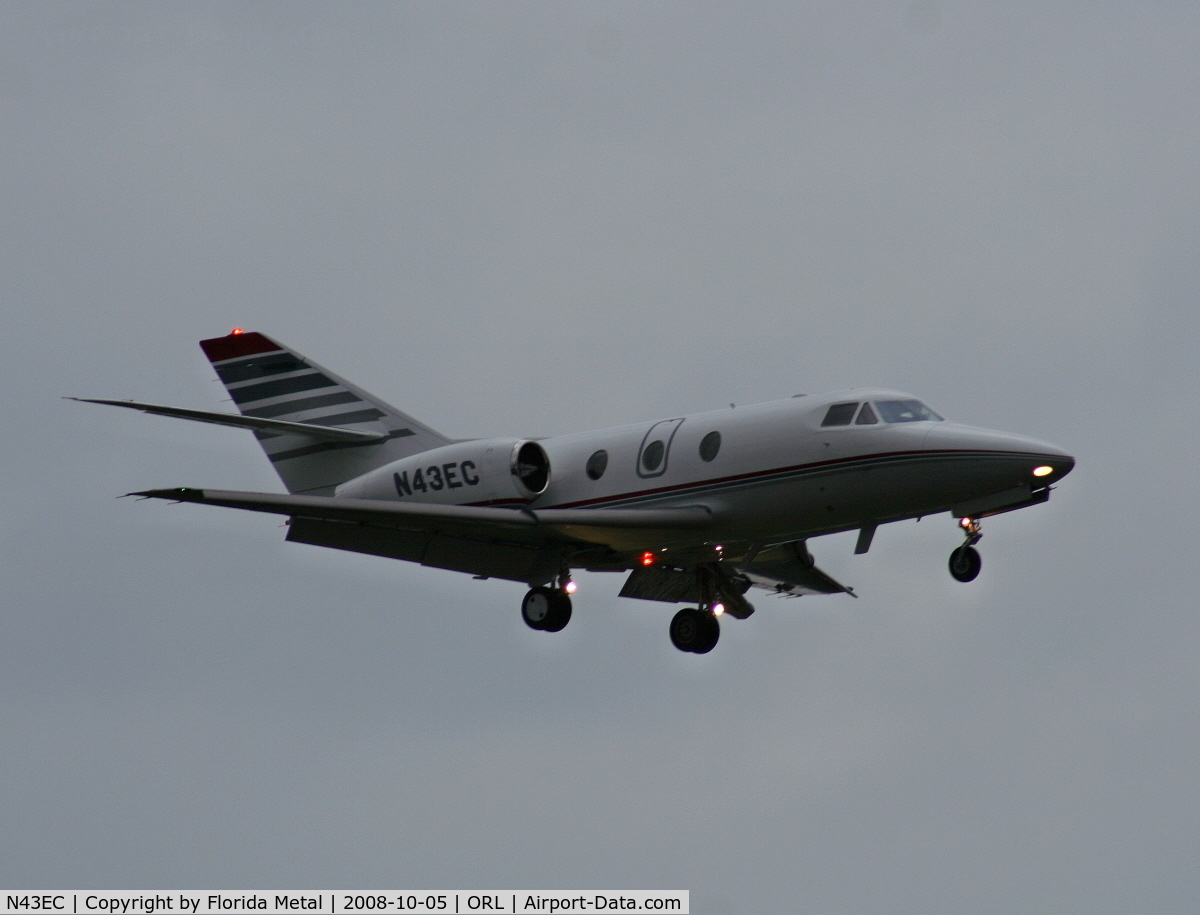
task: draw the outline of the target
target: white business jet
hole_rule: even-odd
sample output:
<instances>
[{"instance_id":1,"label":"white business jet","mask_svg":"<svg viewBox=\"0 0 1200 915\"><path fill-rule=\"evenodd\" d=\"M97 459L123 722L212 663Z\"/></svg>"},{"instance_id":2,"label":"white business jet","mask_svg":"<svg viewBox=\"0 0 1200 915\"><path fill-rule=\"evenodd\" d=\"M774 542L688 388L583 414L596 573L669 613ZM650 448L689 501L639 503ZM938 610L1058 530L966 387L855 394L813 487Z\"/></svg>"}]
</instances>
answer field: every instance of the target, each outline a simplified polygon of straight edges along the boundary
<instances>
[{"instance_id":1,"label":"white business jet","mask_svg":"<svg viewBox=\"0 0 1200 915\"><path fill-rule=\"evenodd\" d=\"M805 542L812 537L857 529L856 553L867 553L878 525L950 511L965 540L950 556L950 573L962 583L980 574L980 519L1047 501L1052 485L1072 470L1075 460L1060 448L1034 439L948 422L909 394L881 389L853 389L543 439L452 440L262 334L235 329L230 335L200 342L241 415L176 408L129 401L87 400L151 413L251 429L288 490L288 495L190 488L144 491L133 495L280 514L289 517L286 540L412 561L423 565L529 584L520 611L532 630L559 632L572 617L573 570L628 573L621 596L692 605L676 612L669 629L672 644L684 652L707 653L719 640L721 615L745 620L754 610L744 595L752 586L789 596L854 592L817 568Z\"/></svg>"}]
</instances>

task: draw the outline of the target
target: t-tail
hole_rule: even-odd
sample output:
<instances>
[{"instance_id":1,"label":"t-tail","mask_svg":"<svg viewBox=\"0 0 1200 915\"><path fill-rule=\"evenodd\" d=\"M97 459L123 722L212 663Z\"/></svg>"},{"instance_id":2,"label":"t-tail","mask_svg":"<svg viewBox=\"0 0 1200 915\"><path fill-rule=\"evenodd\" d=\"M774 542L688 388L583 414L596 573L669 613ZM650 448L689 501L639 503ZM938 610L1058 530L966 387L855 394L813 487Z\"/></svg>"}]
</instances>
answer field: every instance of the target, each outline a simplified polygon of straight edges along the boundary
<instances>
[{"instance_id":1,"label":"t-tail","mask_svg":"<svg viewBox=\"0 0 1200 915\"><path fill-rule=\"evenodd\" d=\"M297 353L259 333L236 330L229 335L199 342L247 424L254 423L254 434L289 492L322 495L331 494L336 485L400 458L448 444L451 440ZM328 429L332 435L322 435L317 427ZM346 430L334 441L335 430ZM271 421L269 425L254 420Z\"/></svg>"}]
</instances>

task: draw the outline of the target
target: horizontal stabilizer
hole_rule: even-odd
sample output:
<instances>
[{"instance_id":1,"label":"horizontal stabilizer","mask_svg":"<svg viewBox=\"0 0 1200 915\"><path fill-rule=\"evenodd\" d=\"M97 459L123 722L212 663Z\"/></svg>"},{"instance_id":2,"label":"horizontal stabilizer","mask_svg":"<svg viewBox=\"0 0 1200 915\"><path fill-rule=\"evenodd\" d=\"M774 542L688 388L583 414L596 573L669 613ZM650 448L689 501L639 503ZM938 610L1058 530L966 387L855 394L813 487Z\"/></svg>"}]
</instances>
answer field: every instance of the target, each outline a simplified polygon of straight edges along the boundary
<instances>
[{"instance_id":1,"label":"horizontal stabilizer","mask_svg":"<svg viewBox=\"0 0 1200 915\"><path fill-rule=\"evenodd\" d=\"M151 414L168 416L221 425L244 428L279 434L300 434L316 439L340 442L376 442L386 440L388 434L337 428L311 423L302 423L233 414L188 409L129 401L69 397L74 401L126 407Z\"/></svg>"}]
</instances>

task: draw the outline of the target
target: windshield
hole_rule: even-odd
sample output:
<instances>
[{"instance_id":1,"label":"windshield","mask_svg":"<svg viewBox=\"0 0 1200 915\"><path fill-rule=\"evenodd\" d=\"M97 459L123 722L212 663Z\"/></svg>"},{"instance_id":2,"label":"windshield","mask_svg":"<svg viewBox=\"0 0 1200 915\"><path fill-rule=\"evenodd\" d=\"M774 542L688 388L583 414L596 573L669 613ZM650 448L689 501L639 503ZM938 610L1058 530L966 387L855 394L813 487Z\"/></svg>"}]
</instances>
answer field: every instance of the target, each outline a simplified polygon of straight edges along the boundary
<instances>
[{"instance_id":1,"label":"windshield","mask_svg":"<svg viewBox=\"0 0 1200 915\"><path fill-rule=\"evenodd\" d=\"M877 401L875 405L881 417L885 422L894 423L925 421L942 421L943 418L917 400L892 400L888 401Z\"/></svg>"}]
</instances>

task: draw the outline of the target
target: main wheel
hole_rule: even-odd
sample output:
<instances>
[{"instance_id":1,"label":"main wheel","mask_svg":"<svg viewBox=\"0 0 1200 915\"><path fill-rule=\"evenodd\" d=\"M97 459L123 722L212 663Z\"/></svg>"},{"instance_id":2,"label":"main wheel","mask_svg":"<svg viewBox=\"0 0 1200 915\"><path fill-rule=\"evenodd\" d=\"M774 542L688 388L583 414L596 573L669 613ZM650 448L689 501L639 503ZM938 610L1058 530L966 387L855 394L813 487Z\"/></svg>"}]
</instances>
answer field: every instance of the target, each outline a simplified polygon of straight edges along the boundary
<instances>
[{"instance_id":1,"label":"main wheel","mask_svg":"<svg viewBox=\"0 0 1200 915\"><path fill-rule=\"evenodd\" d=\"M568 595L559 590L551 590L551 606L550 611L543 621L542 630L549 632L559 632L569 623L572 613L572 604Z\"/></svg>"},{"instance_id":2,"label":"main wheel","mask_svg":"<svg viewBox=\"0 0 1200 915\"><path fill-rule=\"evenodd\" d=\"M964 545L951 552L949 563L949 571L954 578L961 582L969 582L975 579L981 571L982 560L977 550L970 546Z\"/></svg>"},{"instance_id":3,"label":"main wheel","mask_svg":"<svg viewBox=\"0 0 1200 915\"><path fill-rule=\"evenodd\" d=\"M676 648L682 651L702 654L711 651L716 645L720 635L720 627L718 621L712 614L696 608L684 608L677 613L672 620L669 631L671 641Z\"/></svg>"},{"instance_id":4,"label":"main wheel","mask_svg":"<svg viewBox=\"0 0 1200 915\"><path fill-rule=\"evenodd\" d=\"M525 596L521 606L522 618L529 627L536 630L554 632L561 631L570 621L572 611L571 602L567 595L558 590L544 587L532 588Z\"/></svg>"}]
</instances>

